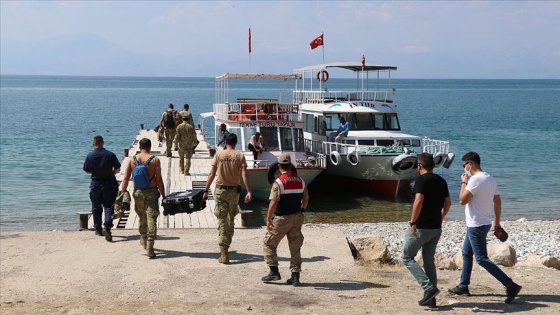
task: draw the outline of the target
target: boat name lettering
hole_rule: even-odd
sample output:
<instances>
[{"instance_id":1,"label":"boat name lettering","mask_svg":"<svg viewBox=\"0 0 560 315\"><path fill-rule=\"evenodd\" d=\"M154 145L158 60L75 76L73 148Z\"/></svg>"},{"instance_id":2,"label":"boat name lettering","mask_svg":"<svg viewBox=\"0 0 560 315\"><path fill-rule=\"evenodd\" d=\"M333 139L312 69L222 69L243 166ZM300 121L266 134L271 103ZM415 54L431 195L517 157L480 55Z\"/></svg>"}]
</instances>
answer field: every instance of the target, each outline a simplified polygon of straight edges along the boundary
<instances>
[{"instance_id":1,"label":"boat name lettering","mask_svg":"<svg viewBox=\"0 0 560 315\"><path fill-rule=\"evenodd\" d=\"M260 122L256 123L241 123L239 124L241 128L253 128L258 126L259 127L292 127L292 128L296 126L295 123L291 122Z\"/></svg>"}]
</instances>

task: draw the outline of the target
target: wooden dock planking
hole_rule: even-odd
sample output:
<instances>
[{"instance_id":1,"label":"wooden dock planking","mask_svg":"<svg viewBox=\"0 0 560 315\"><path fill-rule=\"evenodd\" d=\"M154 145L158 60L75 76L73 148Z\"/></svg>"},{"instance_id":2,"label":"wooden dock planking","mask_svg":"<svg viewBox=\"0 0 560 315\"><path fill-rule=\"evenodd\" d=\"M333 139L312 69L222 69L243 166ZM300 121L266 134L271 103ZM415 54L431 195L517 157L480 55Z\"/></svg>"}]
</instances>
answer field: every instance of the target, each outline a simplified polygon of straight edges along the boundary
<instances>
[{"instance_id":1,"label":"wooden dock planking","mask_svg":"<svg viewBox=\"0 0 560 315\"><path fill-rule=\"evenodd\" d=\"M208 144L205 142L200 130L196 130L197 138L200 142L196 148L191 160L190 176L186 176L180 173L178 154L177 150L172 152L172 158L165 157L165 153L166 147L165 142L161 143L157 140L157 133L153 130L140 130L134 139L129 150L128 156L124 156L121 163L125 165L132 156L139 152L139 141L143 138L149 138L152 143L152 154L156 155L160 159L162 170L162 176L165 187L166 195L172 192L196 189L204 189L205 184L211 167L211 158L208 149ZM190 214L184 213L180 213L173 216L163 216L163 209L160 198L159 202L160 206L160 215L157 222L158 228L164 229L167 228L177 229L194 228L213 228L217 229L217 220L213 213L215 202L212 194L216 184L212 183L206 208L203 210L194 212ZM138 229L139 222L138 217L134 209L134 199L132 198L131 204L131 210L122 218L114 220L114 228L121 229ZM124 165L118 175L117 173L117 180L121 183L124 176ZM241 228L241 218L238 214L235 219L235 226ZM133 188L133 182L129 181L128 190L132 196ZM93 225L91 217L89 221L89 226Z\"/></svg>"}]
</instances>

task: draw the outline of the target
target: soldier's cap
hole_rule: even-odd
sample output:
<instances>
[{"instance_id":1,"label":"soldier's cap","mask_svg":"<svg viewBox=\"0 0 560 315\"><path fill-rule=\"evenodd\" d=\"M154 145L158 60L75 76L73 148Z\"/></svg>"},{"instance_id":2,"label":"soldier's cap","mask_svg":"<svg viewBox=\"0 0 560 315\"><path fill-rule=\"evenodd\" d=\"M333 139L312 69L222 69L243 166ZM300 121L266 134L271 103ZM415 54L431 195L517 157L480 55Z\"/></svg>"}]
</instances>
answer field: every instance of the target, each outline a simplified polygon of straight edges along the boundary
<instances>
[{"instance_id":1,"label":"soldier's cap","mask_svg":"<svg viewBox=\"0 0 560 315\"><path fill-rule=\"evenodd\" d=\"M281 164L291 164L291 155L290 157L289 153L282 153L278 158L278 163Z\"/></svg>"}]
</instances>

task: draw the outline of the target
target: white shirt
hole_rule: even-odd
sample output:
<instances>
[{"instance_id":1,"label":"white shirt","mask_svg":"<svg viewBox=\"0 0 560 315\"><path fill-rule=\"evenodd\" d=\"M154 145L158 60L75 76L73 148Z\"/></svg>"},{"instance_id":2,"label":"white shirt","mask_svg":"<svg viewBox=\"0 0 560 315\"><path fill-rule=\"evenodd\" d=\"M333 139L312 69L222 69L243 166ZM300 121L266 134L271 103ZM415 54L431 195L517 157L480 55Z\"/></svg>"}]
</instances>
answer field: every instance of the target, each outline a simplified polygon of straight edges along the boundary
<instances>
[{"instance_id":1,"label":"white shirt","mask_svg":"<svg viewBox=\"0 0 560 315\"><path fill-rule=\"evenodd\" d=\"M466 223L468 227L477 227L485 225L491 225L494 217L494 212L493 199L495 195L499 195L499 193L496 180L492 176L485 172L479 172L470 178L466 188L473 196L471 200L467 203L465 209Z\"/></svg>"}]
</instances>

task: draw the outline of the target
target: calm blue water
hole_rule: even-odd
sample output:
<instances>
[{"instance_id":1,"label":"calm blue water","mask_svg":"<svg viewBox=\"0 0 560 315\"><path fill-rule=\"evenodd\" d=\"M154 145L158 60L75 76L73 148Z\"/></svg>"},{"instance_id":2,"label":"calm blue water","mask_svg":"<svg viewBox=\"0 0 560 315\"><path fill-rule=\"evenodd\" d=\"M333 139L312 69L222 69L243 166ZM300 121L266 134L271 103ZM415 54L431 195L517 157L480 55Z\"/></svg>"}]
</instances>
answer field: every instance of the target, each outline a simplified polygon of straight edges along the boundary
<instances>
[{"instance_id":1,"label":"calm blue water","mask_svg":"<svg viewBox=\"0 0 560 315\"><path fill-rule=\"evenodd\" d=\"M82 170L83 159L91 149L91 137L100 133L105 139L106 148L122 157L123 148L129 146L141 123L152 129L169 102L180 108L187 101L196 118L200 112L211 111L214 95L214 78L1 76L0 99L0 146L0 230L29 230L76 229L78 224L76 212L89 210L88 188L89 178ZM449 170L437 171L448 180L454 205L449 217L463 219L463 209L457 200L461 172L460 157L470 149L481 153L483 169L497 177L503 201L503 219L560 219L560 164L558 158L560 151L560 80L432 80L394 79L393 83L397 90L396 101L400 110L401 127L408 133L451 141L451 149L458 155L454 164ZM391 202L379 197L346 192L338 196L314 190L308 216L318 221L365 222L409 219L410 200ZM230 99L240 96L269 96L269 91L277 91L278 86L241 82L231 85ZM355 85L352 79L330 79L328 88L332 89ZM261 210L264 204L256 202L253 207Z\"/></svg>"}]
</instances>

